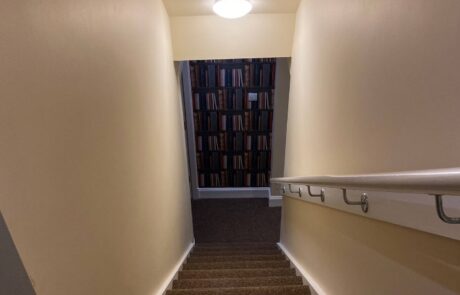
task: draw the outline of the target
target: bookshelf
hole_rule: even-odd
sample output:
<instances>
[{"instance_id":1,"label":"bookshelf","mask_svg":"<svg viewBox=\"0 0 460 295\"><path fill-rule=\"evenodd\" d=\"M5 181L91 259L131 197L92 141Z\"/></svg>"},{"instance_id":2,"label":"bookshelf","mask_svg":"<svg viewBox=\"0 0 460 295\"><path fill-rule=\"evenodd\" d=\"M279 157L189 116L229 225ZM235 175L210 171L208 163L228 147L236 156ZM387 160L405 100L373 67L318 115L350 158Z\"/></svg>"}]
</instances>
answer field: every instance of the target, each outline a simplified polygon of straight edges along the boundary
<instances>
[{"instance_id":1,"label":"bookshelf","mask_svg":"<svg viewBox=\"0 0 460 295\"><path fill-rule=\"evenodd\" d=\"M192 100L195 131L195 137L198 184L201 188L222 187L268 187L271 169L271 151L276 59L237 59L235 60L216 60L190 61L190 74L192 90Z\"/></svg>"}]
</instances>

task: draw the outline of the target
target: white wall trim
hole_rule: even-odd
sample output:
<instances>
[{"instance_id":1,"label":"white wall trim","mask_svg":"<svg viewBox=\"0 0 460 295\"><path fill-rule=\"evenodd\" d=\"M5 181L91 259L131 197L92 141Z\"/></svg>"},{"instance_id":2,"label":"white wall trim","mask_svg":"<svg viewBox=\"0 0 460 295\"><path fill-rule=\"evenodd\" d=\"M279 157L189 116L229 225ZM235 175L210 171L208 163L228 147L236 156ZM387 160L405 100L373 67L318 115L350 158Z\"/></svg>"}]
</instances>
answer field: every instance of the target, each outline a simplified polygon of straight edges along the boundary
<instances>
[{"instance_id":1,"label":"white wall trim","mask_svg":"<svg viewBox=\"0 0 460 295\"><path fill-rule=\"evenodd\" d=\"M400 193L392 193L373 191L368 191L348 190L348 198L353 201L360 199L361 193L367 193L369 204L369 211L366 213L362 212L360 206L354 206L346 205L343 200L341 189L325 188L325 202L323 203L317 198L308 197L306 190L302 188L303 193L301 199L297 193L287 193L283 196L311 203L332 208L365 217L382 221L454 239L460 240L460 235L459 226L454 224L448 224L440 220L437 215L434 197L429 195L422 194ZM446 196L444 199L444 207L448 215L453 216L460 216L460 198ZM299 185L292 185L292 191L298 191ZM319 192L320 187L311 187L314 193Z\"/></svg>"},{"instance_id":2,"label":"white wall trim","mask_svg":"<svg viewBox=\"0 0 460 295\"><path fill-rule=\"evenodd\" d=\"M311 274L306 271L294 257L281 243L277 243L278 246L285 255L289 260L291 264L296 270L297 275L300 275L305 283L309 286L312 295L325 295L327 294L321 287L319 283L315 280Z\"/></svg>"},{"instance_id":3,"label":"white wall trim","mask_svg":"<svg viewBox=\"0 0 460 295\"><path fill-rule=\"evenodd\" d=\"M183 111L185 118L185 122L187 126L185 132L188 157L188 165L190 176L190 184L191 188L192 200L197 198L198 179L196 158L195 135L194 119L193 115L191 79L190 74L190 69L189 62L179 62L180 71L181 93L181 99L183 100L183 104L184 108Z\"/></svg>"},{"instance_id":4,"label":"white wall trim","mask_svg":"<svg viewBox=\"0 0 460 295\"><path fill-rule=\"evenodd\" d=\"M173 284L174 280L177 279L179 271L181 270L195 244L194 240L188 247L185 251L180 259L174 267L170 274L164 282L160 289L159 288L160 291L156 294L159 295L164 295L167 291L171 289Z\"/></svg>"},{"instance_id":5,"label":"white wall trim","mask_svg":"<svg viewBox=\"0 0 460 295\"><path fill-rule=\"evenodd\" d=\"M283 197L281 196L274 196L270 195L269 200L269 207L282 207L282 203Z\"/></svg>"},{"instance_id":6,"label":"white wall trim","mask_svg":"<svg viewBox=\"0 0 460 295\"><path fill-rule=\"evenodd\" d=\"M264 198L268 199L270 195L270 188L266 187L256 188L249 187L247 188L198 188L197 199L229 199L250 198Z\"/></svg>"}]
</instances>

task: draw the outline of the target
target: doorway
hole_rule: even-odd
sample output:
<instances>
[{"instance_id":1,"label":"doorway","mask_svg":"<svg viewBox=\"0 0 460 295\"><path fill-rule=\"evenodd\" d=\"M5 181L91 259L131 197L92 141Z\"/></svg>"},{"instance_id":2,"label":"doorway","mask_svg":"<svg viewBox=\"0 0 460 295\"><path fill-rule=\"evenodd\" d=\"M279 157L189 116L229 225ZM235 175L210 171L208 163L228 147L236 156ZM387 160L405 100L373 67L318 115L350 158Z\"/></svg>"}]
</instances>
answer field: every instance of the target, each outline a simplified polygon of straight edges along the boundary
<instances>
[{"instance_id":1,"label":"doorway","mask_svg":"<svg viewBox=\"0 0 460 295\"><path fill-rule=\"evenodd\" d=\"M270 177L282 176L284 168L284 148L288 97L289 73L288 69L289 58L252 58L250 59L198 60L183 62L182 71L182 90L187 128L187 139L191 177L192 195L194 199L213 198L268 198L273 194L270 188Z\"/></svg>"}]
</instances>

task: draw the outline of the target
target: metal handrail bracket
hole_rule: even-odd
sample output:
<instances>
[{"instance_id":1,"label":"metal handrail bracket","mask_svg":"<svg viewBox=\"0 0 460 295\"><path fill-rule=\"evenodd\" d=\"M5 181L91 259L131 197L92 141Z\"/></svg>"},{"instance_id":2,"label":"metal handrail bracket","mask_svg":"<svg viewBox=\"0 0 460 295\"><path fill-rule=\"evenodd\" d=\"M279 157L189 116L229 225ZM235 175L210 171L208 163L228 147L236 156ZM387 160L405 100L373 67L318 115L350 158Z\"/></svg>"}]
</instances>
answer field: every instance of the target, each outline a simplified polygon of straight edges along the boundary
<instances>
[{"instance_id":1,"label":"metal handrail bracket","mask_svg":"<svg viewBox=\"0 0 460 295\"><path fill-rule=\"evenodd\" d=\"M306 185L308 193L310 197L318 197L322 200L320 201L323 202L325 201L325 192L323 188L321 189L319 194L313 194L311 191L311 187L310 185Z\"/></svg>"},{"instance_id":2,"label":"metal handrail bracket","mask_svg":"<svg viewBox=\"0 0 460 295\"><path fill-rule=\"evenodd\" d=\"M436 206L438 217L443 221L449 224L460 224L460 217L451 217L446 214L444 209L443 202L443 195L435 195Z\"/></svg>"},{"instance_id":3,"label":"metal handrail bracket","mask_svg":"<svg viewBox=\"0 0 460 295\"><path fill-rule=\"evenodd\" d=\"M289 184L289 192L291 193L295 193L299 194L299 197L302 197L302 194L301 187L298 188L298 191L293 191L291 187L291 184Z\"/></svg>"},{"instance_id":4,"label":"metal handrail bracket","mask_svg":"<svg viewBox=\"0 0 460 295\"><path fill-rule=\"evenodd\" d=\"M367 213L369 209L369 205L368 198L366 193L363 193L361 196L361 200L359 201L350 201L347 196L347 191L346 189L342 189L343 199L346 204L351 205L359 205L364 213Z\"/></svg>"}]
</instances>

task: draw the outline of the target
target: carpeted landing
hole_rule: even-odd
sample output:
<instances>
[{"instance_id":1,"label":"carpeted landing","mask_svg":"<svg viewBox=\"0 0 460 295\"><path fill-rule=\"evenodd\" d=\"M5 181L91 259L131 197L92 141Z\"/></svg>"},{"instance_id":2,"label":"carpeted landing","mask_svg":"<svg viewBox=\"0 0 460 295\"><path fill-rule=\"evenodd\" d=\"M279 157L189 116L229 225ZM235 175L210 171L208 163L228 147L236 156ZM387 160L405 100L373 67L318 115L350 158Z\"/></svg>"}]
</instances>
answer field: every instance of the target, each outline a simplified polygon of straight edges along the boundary
<instances>
[{"instance_id":1,"label":"carpeted landing","mask_svg":"<svg viewBox=\"0 0 460 295\"><path fill-rule=\"evenodd\" d=\"M302 285L302 279L296 275L295 271L275 243L203 243L196 245L183 268L179 273L178 279L173 282L173 289L168 291L166 295L212 295L216 294L233 295L293 295L310 294L309 287Z\"/></svg>"},{"instance_id":2,"label":"carpeted landing","mask_svg":"<svg viewBox=\"0 0 460 295\"><path fill-rule=\"evenodd\" d=\"M277 243L280 239L281 207L270 208L267 199L207 199L203 200L197 200L192 202L193 226L195 239L197 243L203 243L230 242L234 243L241 242L270 242Z\"/></svg>"}]
</instances>

